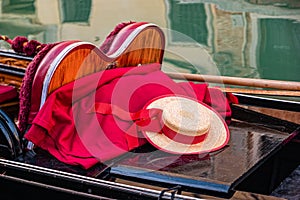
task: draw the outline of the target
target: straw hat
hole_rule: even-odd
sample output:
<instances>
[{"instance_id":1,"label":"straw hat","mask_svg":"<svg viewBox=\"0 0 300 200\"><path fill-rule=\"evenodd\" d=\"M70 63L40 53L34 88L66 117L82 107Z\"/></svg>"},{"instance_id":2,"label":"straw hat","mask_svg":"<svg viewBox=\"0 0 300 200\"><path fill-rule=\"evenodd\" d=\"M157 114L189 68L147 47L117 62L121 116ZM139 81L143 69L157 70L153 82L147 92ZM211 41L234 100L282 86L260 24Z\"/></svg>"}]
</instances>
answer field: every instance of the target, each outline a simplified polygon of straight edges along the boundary
<instances>
[{"instance_id":1,"label":"straw hat","mask_svg":"<svg viewBox=\"0 0 300 200\"><path fill-rule=\"evenodd\" d=\"M144 109L162 109L161 120L162 128L160 132L142 131L147 140L154 146L159 149L170 153L181 154L197 154L206 153L218 150L225 146L229 140L229 130L224 120L220 116L220 115L211 108L196 100L181 96L162 96L154 99L145 105Z\"/></svg>"}]
</instances>

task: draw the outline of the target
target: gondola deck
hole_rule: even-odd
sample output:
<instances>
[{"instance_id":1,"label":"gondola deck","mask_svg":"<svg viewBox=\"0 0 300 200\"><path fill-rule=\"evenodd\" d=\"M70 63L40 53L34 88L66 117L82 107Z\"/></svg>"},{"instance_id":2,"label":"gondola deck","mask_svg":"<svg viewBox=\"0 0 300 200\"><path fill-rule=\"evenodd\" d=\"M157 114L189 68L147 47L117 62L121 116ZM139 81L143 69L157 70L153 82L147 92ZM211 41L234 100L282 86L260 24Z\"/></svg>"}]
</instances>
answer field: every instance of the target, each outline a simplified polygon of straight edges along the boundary
<instances>
[{"instance_id":1,"label":"gondola deck","mask_svg":"<svg viewBox=\"0 0 300 200\"><path fill-rule=\"evenodd\" d=\"M128 181L135 183L137 187L141 184L156 186L162 188L174 188L182 193L189 192L194 195L210 195L213 197L231 198L237 191L242 191L260 194L270 194L279 184L282 180L290 174L293 169L298 166L300 160L288 154L292 151L299 150L299 145L292 141L298 136L300 130L296 124L270 117L251 111L252 117L258 121L247 122L239 119L245 111L249 115L248 110L237 108L233 116L233 121L229 127L231 132L231 140L227 147L222 151L202 156L196 155L190 155L177 157L173 155L154 149L150 146L146 145L134 151L108 162L104 164L100 164L89 170L84 170L61 163L43 151L37 152L37 156L17 162L13 161L1 160L0 164L1 172L4 176L1 178L14 177L16 182L25 184L25 180L47 185L49 191L51 186L66 190L75 190L84 194L97 195L92 188L104 187L102 186L91 186L103 180L105 184L111 183L116 184ZM273 128L269 126L273 122L278 123ZM109 188L114 191L114 185ZM83 176L85 180L79 181ZM108 195L111 199L114 196ZM90 183L86 182L88 180L92 181ZM74 193L75 196L81 196ZM137 194L130 194L134 196Z\"/></svg>"},{"instance_id":2,"label":"gondola deck","mask_svg":"<svg viewBox=\"0 0 300 200\"><path fill-rule=\"evenodd\" d=\"M269 98L258 98L254 96L236 94L241 104L232 106L232 121L229 126L230 134L230 141L226 147L216 152L199 155L174 155L155 149L151 145L147 144L106 162L98 164L90 169L85 170L77 166L71 166L59 161L48 153L38 148L34 151L28 151L14 159L0 159L0 185L5 191L3 195L13 196L16 189L32 198L39 198L45 195L50 197L80 199L80 198L93 199L101 198L106 199L196 199L208 196L212 198L232 198L239 192L247 192L255 198L263 198L271 193L300 163L300 159L293 153L300 150L300 146L298 141L300 130L300 125L281 118L273 117L245 108L240 105L260 106L261 107L299 112L300 107L298 102L279 101ZM0 73L3 77L1 83L12 84L19 88L24 74L24 68L16 65L18 60L28 63L32 59L5 53L0 54L0 58L7 56L16 62L2 63ZM5 110L14 121L16 117L18 104L2 104L1 109ZM155 51L152 58L161 63L162 55L162 49ZM69 63L64 63L64 70L54 78L58 79L67 71ZM93 46L83 43L84 47L88 46L89 53ZM160 49L162 41L158 36L158 45ZM118 61L129 58L129 56L120 57ZM76 77L70 76L68 81L74 80ZM109 61L104 59L105 64L113 64ZM60 87L51 85L49 80L49 86ZM66 53L72 53L73 49ZM105 65L106 68L112 65Z\"/></svg>"}]
</instances>

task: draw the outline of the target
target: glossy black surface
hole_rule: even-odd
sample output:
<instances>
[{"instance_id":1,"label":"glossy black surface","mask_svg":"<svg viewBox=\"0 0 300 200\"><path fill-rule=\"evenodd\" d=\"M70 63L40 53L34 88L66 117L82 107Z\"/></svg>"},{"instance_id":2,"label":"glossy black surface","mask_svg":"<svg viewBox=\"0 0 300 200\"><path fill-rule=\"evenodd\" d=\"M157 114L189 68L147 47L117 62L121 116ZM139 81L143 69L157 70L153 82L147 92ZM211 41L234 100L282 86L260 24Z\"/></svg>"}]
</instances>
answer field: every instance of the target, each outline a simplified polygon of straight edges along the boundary
<instances>
[{"instance_id":1,"label":"glossy black surface","mask_svg":"<svg viewBox=\"0 0 300 200\"><path fill-rule=\"evenodd\" d=\"M210 191L214 191L224 193L229 193L235 186L258 168L283 145L285 141L289 140L290 134L259 126L237 121L233 121L229 127L231 136L229 144L225 148L220 151L205 155L182 156L174 155L155 150L152 152L148 152L131 154L129 158L122 161L111 169L111 173L120 176L130 178L135 178L162 183L178 185L178 184L188 188L196 188Z\"/></svg>"},{"instance_id":2,"label":"glossy black surface","mask_svg":"<svg viewBox=\"0 0 300 200\"><path fill-rule=\"evenodd\" d=\"M79 182L74 178L82 174L88 181L91 176L96 178L93 183L97 183L101 179L109 180L114 182L115 178L127 179L137 184L142 183L151 184L165 188L172 187L180 185L180 190L192 191L198 194L211 194L214 196L231 196L236 190L254 192L254 193L263 194L269 193L299 165L300 158L293 167L290 162L298 156L294 153L300 151L299 144L295 143L293 139L299 139L299 135L300 129L298 125L275 118L264 116L266 115L245 109L234 109L232 122L229 126L231 136L229 144L223 150L206 155L191 155L181 156L169 154L155 149L149 145L143 146L135 151L121 156L107 163L102 163L89 170L84 170L80 168L64 164L60 162L46 152L36 150L36 155L31 156L27 154L19 163L15 162L13 166L8 166L7 162L0 165L1 173L5 174L19 181L19 178L34 181L39 184L46 184L50 186L59 186L59 188L71 188L73 185L77 191L86 190L81 187L90 188L91 182ZM288 169L288 173L282 173L281 168L287 169L286 165L282 165L276 159L280 159L285 158L282 162L289 165ZM26 168L23 167L23 162L31 164ZM293 148L286 149L291 143L295 144ZM64 172L72 173L67 176L63 175ZM289 193L288 187L282 187ZM52 169L59 171L53 173ZM13 187L15 183L9 183ZM51 174L46 173L48 170ZM244 118L245 114L248 118Z\"/></svg>"}]
</instances>

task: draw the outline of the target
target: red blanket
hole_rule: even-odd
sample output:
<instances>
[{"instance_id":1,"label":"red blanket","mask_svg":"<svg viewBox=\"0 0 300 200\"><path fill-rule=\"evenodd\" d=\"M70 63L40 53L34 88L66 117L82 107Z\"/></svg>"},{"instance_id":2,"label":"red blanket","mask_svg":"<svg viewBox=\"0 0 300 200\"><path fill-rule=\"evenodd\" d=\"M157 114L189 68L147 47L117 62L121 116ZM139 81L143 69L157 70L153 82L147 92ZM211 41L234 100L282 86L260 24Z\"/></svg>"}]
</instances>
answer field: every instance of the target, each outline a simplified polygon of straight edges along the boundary
<instances>
[{"instance_id":1,"label":"red blanket","mask_svg":"<svg viewBox=\"0 0 300 200\"><path fill-rule=\"evenodd\" d=\"M106 103L115 105L124 110L130 112L137 112L142 109L145 104L152 99L160 95L173 94L184 95L195 98L211 106L229 121L231 116L230 101L220 90L213 88L208 88L208 84L197 84L190 82L185 82L177 83L160 70L160 64L151 64L143 67L133 67L114 69L96 73L80 79L66 85L60 88L50 95L34 120L32 126L24 136L36 145L46 150L62 162L73 165L79 165L87 169L99 162L103 162L116 157L136 147L146 143L145 139L140 137L137 144L130 144L130 137L126 133L133 123L132 121L125 121L111 114L103 114L92 112L96 103ZM137 132L135 136L139 137L141 133Z\"/></svg>"}]
</instances>

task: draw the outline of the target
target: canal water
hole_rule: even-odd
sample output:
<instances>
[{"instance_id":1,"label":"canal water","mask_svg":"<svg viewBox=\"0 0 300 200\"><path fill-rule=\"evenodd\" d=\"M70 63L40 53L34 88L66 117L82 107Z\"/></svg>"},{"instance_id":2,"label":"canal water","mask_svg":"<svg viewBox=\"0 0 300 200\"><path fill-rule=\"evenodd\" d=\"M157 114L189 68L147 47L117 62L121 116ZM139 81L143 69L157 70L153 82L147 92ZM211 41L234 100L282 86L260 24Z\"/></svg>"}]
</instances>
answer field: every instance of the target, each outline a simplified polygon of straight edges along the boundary
<instances>
[{"instance_id":1,"label":"canal water","mask_svg":"<svg viewBox=\"0 0 300 200\"><path fill-rule=\"evenodd\" d=\"M44 43L49 43L63 40L76 39L101 44L110 31L120 22L137 21L145 21L157 24L165 31L166 41L166 50L164 62L165 69L204 74L215 74L229 76L300 81L300 3L296 0L263 0L259 1L247 0L236 0L232 1L220 0L156 0L146 1L134 0L126 1L114 0L110 1L100 0L0 0L0 34L8 36L12 38L18 35L23 35L32 39L36 39ZM1 43L2 48L8 45Z\"/></svg>"},{"instance_id":2,"label":"canal water","mask_svg":"<svg viewBox=\"0 0 300 200\"><path fill-rule=\"evenodd\" d=\"M163 65L164 70L203 74L294 81L300 81L300 4L299 0L194 0L153 0L149 1L133 0L128 1L116 0L0 0L0 34L13 38L20 35L46 43L73 39L91 42L97 45L101 44L116 25L122 22L137 21L147 21L158 25L163 29L166 39L166 44ZM300 182L300 173L296 170L290 181ZM287 195L284 186L273 193L278 196ZM300 189L292 189L297 193L291 195L295 198L299 197ZM1 41L0 48L10 48L5 42Z\"/></svg>"}]
</instances>

